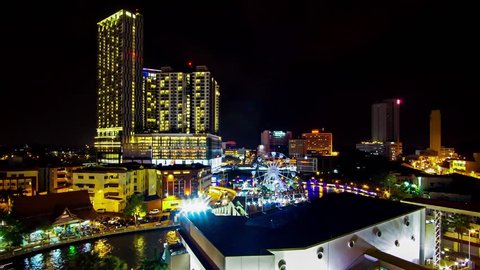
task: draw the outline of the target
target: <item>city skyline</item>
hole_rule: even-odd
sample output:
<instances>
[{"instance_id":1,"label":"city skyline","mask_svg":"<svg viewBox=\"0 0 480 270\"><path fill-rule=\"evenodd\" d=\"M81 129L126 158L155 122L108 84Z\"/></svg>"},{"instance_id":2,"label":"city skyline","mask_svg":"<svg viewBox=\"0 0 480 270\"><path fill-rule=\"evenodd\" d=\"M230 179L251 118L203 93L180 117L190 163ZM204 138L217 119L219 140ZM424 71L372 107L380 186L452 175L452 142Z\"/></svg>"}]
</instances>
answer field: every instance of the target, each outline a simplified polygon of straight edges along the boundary
<instances>
[{"instance_id":1,"label":"city skyline","mask_svg":"<svg viewBox=\"0 0 480 270\"><path fill-rule=\"evenodd\" d=\"M474 125L475 115L471 113L478 94L466 90L474 89L473 76L467 69L469 53L474 51L469 42L469 17L461 14L459 8L426 1L418 4L411 2L396 5L387 3L368 3L363 6L348 4L337 6L324 2L295 5L279 2L274 6L255 3L222 3L214 6L210 3L175 3L126 5L107 3L90 5L78 2L64 4L64 13L55 13L49 6L30 6L25 9L24 22L4 30L14 41L1 45L6 53L7 63L4 67L6 83L1 99L6 101L1 119L5 130L0 137L0 144L28 143L32 142L71 145L92 144L95 131L96 77L96 22L123 8L133 10L138 8L145 20L144 41L144 67L158 69L165 66L182 67L189 59L197 65L207 65L222 86L221 107L221 134L224 140L236 140L238 144L251 147L259 143L258 134L263 130L292 130L295 137L314 128L324 128L335 135L335 146L353 145L370 137L370 106L384 99L398 97L402 99L400 136L406 147L427 148L429 139L429 113L433 108L442 110L442 140L446 146L465 146L478 151L479 128ZM22 35L20 29L25 22L35 22L38 26L29 30L30 36ZM181 21L169 12L157 10L179 10L181 6L184 13ZM179 31L199 21L192 31ZM453 21L445 20L443 13L451 15ZM166 21L177 22L171 30ZM25 67L36 71L24 73ZM30 39L37 41L35 45L29 44Z\"/></svg>"}]
</instances>

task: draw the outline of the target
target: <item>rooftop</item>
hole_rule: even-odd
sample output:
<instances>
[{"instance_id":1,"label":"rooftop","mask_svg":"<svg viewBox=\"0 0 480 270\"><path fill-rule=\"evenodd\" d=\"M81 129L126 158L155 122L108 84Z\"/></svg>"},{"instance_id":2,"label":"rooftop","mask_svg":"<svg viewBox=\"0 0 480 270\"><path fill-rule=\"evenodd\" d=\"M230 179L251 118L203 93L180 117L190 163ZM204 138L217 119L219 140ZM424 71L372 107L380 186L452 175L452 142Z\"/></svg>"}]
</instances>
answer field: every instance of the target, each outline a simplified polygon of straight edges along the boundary
<instances>
[{"instance_id":1,"label":"rooftop","mask_svg":"<svg viewBox=\"0 0 480 270\"><path fill-rule=\"evenodd\" d=\"M235 216L216 216L209 212L202 214L190 214L188 217L192 222L220 252L226 256L270 255L269 249L299 248L312 246L368 227L418 210L423 207L384 200L343 193L345 194L327 194L320 199L310 202L273 210L266 213L258 213L249 217ZM303 229L305 233L298 232Z\"/></svg>"},{"instance_id":2,"label":"rooftop","mask_svg":"<svg viewBox=\"0 0 480 270\"><path fill-rule=\"evenodd\" d=\"M13 215L19 218L26 227L37 227L43 224L51 224L62 214L65 209L67 209L79 218L84 220L96 218L96 214L90 201L88 191L84 190L76 191L61 193L54 193L45 195L18 197L14 198L14 206Z\"/></svg>"}]
</instances>

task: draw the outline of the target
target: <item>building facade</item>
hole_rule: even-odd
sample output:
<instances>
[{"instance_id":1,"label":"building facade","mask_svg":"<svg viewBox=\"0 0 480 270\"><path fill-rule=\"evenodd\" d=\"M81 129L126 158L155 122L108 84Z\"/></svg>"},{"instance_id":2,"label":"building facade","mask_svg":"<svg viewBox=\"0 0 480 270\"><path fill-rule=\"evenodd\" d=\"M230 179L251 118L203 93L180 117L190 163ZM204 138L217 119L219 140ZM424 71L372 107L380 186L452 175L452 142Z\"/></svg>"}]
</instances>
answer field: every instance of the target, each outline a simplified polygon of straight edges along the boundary
<instances>
[{"instance_id":1,"label":"building facade","mask_svg":"<svg viewBox=\"0 0 480 270\"><path fill-rule=\"evenodd\" d=\"M211 184L211 179L212 175L210 167L201 165L175 165L171 166L164 166L160 167L162 178L162 194L166 196L174 196L180 198L184 198L192 196L194 197L206 193L206 192Z\"/></svg>"},{"instance_id":2,"label":"building facade","mask_svg":"<svg viewBox=\"0 0 480 270\"><path fill-rule=\"evenodd\" d=\"M301 139L292 139L290 140L289 141L289 156L295 158L299 158L304 157L306 153L305 148L305 144L304 146L305 140Z\"/></svg>"},{"instance_id":3,"label":"building facade","mask_svg":"<svg viewBox=\"0 0 480 270\"><path fill-rule=\"evenodd\" d=\"M198 163L210 166L214 169L220 168L221 162L222 153L221 146L221 137L210 134L190 134L178 133L166 134L158 133L156 134L136 134L133 138L131 142L126 145L124 155L126 161L157 165L192 164Z\"/></svg>"},{"instance_id":4,"label":"building facade","mask_svg":"<svg viewBox=\"0 0 480 270\"><path fill-rule=\"evenodd\" d=\"M215 216L207 212L180 216L180 234L184 245L190 256L189 265L182 269L220 269L224 270L261 269L378 269L429 269L421 266L431 254L426 254L425 242L426 236L425 227L425 209L418 207L412 208L405 204L391 202L383 200L367 198L348 194L349 198L342 193L338 198L327 197L306 204L300 204L247 217L241 216ZM302 225L307 230L298 230L298 223ZM321 218L331 213L331 219ZM367 213L378 213L374 216ZM236 237L231 238L233 231ZM290 229L297 233L289 233ZM330 205L335 205L334 210Z\"/></svg>"},{"instance_id":5,"label":"building facade","mask_svg":"<svg viewBox=\"0 0 480 270\"><path fill-rule=\"evenodd\" d=\"M304 140L304 147L307 154L317 155L330 156L332 155L333 143L333 137L332 133L322 132L313 129L311 133L302 133L302 137Z\"/></svg>"},{"instance_id":6,"label":"building facade","mask_svg":"<svg viewBox=\"0 0 480 270\"><path fill-rule=\"evenodd\" d=\"M197 66L190 76L191 76L191 99L190 103L191 109L191 127L193 133L207 133L218 134L219 130L220 89L219 85L213 77L211 73L206 66Z\"/></svg>"},{"instance_id":7,"label":"building facade","mask_svg":"<svg viewBox=\"0 0 480 270\"><path fill-rule=\"evenodd\" d=\"M432 110L430 116L430 149L436 151L436 155L440 155L441 147L441 115L440 110Z\"/></svg>"},{"instance_id":8,"label":"building facade","mask_svg":"<svg viewBox=\"0 0 480 270\"><path fill-rule=\"evenodd\" d=\"M141 104L142 106L141 112L142 116L142 123L141 123L144 132L159 132L160 122L160 105L159 107L161 89L160 91L161 79L161 70L143 68L143 72L142 97L143 99Z\"/></svg>"},{"instance_id":9,"label":"building facade","mask_svg":"<svg viewBox=\"0 0 480 270\"><path fill-rule=\"evenodd\" d=\"M74 191L79 190L87 190L94 208L96 211L117 212L121 212L125 207L127 199L134 194L137 193L148 195L152 185L157 185L158 181L156 174L152 176L148 171L142 167L133 168L121 167L86 167L73 172L73 184L72 188ZM157 188L153 187L154 191Z\"/></svg>"},{"instance_id":10,"label":"building facade","mask_svg":"<svg viewBox=\"0 0 480 270\"><path fill-rule=\"evenodd\" d=\"M372 141L389 142L400 142L400 109L401 99L388 99L380 103L372 104Z\"/></svg>"},{"instance_id":11,"label":"building facade","mask_svg":"<svg viewBox=\"0 0 480 270\"><path fill-rule=\"evenodd\" d=\"M122 143L127 141L139 127L142 121L139 106L141 106L143 55L143 17L138 13L133 13L125 10L121 10L96 24L98 31L97 40L97 127L95 145L98 161L105 163L117 163L121 162Z\"/></svg>"},{"instance_id":12,"label":"building facade","mask_svg":"<svg viewBox=\"0 0 480 270\"><path fill-rule=\"evenodd\" d=\"M291 140L292 136L292 132L290 131L274 131L266 130L261 133L261 143L264 147L264 151L267 152L278 152L280 153L287 154L289 149L289 140Z\"/></svg>"},{"instance_id":13,"label":"building facade","mask_svg":"<svg viewBox=\"0 0 480 270\"><path fill-rule=\"evenodd\" d=\"M30 169L27 168L23 169L11 168L13 169L0 169L0 190L7 190L13 193L13 195L22 195L33 196L38 194L38 185L39 173L38 169L34 168Z\"/></svg>"}]
</instances>

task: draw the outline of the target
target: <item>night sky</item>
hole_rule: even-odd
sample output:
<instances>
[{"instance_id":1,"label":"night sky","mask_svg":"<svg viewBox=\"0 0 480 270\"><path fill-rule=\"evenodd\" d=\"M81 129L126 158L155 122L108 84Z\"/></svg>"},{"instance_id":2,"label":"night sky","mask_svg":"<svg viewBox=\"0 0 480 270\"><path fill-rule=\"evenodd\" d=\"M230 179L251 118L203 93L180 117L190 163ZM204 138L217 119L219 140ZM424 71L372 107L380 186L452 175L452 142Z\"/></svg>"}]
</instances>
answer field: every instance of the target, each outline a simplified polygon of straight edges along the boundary
<instances>
[{"instance_id":1,"label":"night sky","mask_svg":"<svg viewBox=\"0 0 480 270\"><path fill-rule=\"evenodd\" d=\"M45 1L17 1L16 6L3 7L0 47L3 53L0 99L0 144L39 143L62 145L92 144L95 130L96 96L95 78L96 66L96 22L123 8L140 11L144 16L145 67L156 68L167 65L180 68L190 58L195 64L208 66L221 86L221 134L224 140L235 139L240 146L252 147L260 142L260 132L265 129L278 130L292 130L296 136L313 128L323 128L334 133L334 148L351 145L370 138L370 105L386 98L402 97L401 120L401 139L407 149L428 147L429 110L440 109L442 114L443 145L458 147L462 150L480 151L480 131L478 103L479 92L477 51L479 47L476 41L478 30L473 7L464 6L465 1L431 1L413 0L391 1L367 1L321 0L305 2L288 1L149 1L123 4L119 1L64 1L60 4L49 4Z\"/></svg>"}]
</instances>

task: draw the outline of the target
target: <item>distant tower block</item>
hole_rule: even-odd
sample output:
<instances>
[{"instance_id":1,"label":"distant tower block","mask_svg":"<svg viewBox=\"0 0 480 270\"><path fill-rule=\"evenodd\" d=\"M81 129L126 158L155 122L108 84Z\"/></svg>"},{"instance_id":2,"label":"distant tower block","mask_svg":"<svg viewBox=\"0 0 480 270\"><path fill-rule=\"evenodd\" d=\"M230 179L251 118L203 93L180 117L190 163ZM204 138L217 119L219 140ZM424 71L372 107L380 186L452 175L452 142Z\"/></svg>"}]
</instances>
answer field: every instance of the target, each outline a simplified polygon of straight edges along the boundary
<instances>
[{"instance_id":1,"label":"distant tower block","mask_svg":"<svg viewBox=\"0 0 480 270\"><path fill-rule=\"evenodd\" d=\"M440 110L433 110L431 111L430 120L430 149L431 149L437 152L437 155L440 154L441 144L441 115Z\"/></svg>"}]
</instances>

